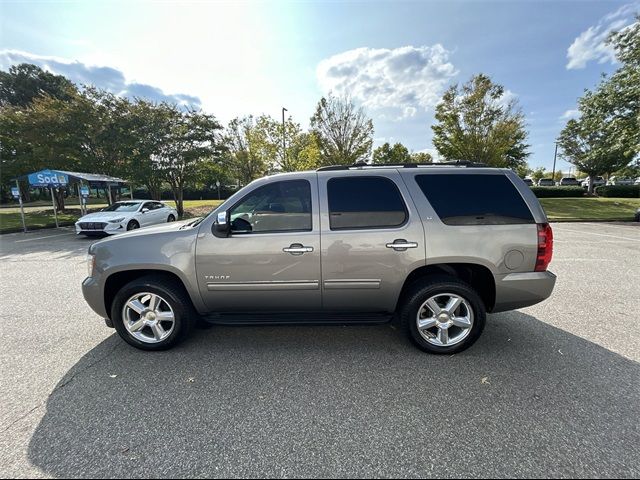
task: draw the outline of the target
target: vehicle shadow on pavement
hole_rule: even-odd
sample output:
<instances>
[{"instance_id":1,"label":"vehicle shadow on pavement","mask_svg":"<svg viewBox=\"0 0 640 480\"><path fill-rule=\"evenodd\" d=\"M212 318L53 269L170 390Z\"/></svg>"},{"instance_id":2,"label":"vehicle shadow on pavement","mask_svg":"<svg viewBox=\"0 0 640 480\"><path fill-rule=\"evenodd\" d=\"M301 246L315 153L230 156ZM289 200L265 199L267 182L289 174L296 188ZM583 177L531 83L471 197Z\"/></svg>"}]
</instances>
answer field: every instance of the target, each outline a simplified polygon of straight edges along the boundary
<instances>
[{"instance_id":1,"label":"vehicle shadow on pavement","mask_svg":"<svg viewBox=\"0 0 640 480\"><path fill-rule=\"evenodd\" d=\"M217 327L197 332L191 340L169 352L151 353L140 352L111 337L99 345L70 370L48 399L47 409L29 444L29 460L48 474L59 477L229 477L248 476L289 477L417 476L476 477L637 477L640 473L640 364L520 312L493 315L481 340L467 352L451 357L430 356L413 348L400 332L389 326L361 327Z\"/></svg>"}]
</instances>

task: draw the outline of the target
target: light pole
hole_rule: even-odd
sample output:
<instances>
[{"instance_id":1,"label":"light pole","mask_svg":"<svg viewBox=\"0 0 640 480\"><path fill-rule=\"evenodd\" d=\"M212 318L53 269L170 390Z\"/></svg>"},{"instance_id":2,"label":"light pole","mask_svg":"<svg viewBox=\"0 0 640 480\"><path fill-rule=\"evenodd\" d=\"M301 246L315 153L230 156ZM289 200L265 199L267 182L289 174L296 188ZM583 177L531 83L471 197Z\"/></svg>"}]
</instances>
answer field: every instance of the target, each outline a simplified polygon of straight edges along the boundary
<instances>
[{"instance_id":1,"label":"light pole","mask_svg":"<svg viewBox=\"0 0 640 480\"><path fill-rule=\"evenodd\" d=\"M556 140L555 145L555 149L553 166L552 179L552 181L556 182L555 181L555 174L556 162L558 146L558 142Z\"/></svg>"},{"instance_id":2,"label":"light pole","mask_svg":"<svg viewBox=\"0 0 640 480\"><path fill-rule=\"evenodd\" d=\"M285 119L285 112L288 111L285 107L282 107L282 126L283 130L282 135L283 155L283 166L285 162L286 164L286 140Z\"/></svg>"}]
</instances>

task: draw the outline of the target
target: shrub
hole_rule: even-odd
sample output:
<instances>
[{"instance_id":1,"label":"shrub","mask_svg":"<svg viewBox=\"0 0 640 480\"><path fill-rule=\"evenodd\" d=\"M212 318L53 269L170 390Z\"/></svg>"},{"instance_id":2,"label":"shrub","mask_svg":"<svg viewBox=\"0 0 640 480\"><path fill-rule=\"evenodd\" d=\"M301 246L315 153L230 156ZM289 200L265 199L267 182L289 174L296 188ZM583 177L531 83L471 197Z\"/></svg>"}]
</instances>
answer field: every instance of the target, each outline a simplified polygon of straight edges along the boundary
<instances>
[{"instance_id":1,"label":"shrub","mask_svg":"<svg viewBox=\"0 0 640 480\"><path fill-rule=\"evenodd\" d=\"M554 187L531 187L531 189L538 198L547 198L570 197L581 197L585 195L585 191L582 187L574 186L556 186Z\"/></svg>"},{"instance_id":2,"label":"shrub","mask_svg":"<svg viewBox=\"0 0 640 480\"><path fill-rule=\"evenodd\" d=\"M626 198L640 198L640 185L609 185L607 186L602 186L596 187L595 191L597 195L603 197Z\"/></svg>"}]
</instances>

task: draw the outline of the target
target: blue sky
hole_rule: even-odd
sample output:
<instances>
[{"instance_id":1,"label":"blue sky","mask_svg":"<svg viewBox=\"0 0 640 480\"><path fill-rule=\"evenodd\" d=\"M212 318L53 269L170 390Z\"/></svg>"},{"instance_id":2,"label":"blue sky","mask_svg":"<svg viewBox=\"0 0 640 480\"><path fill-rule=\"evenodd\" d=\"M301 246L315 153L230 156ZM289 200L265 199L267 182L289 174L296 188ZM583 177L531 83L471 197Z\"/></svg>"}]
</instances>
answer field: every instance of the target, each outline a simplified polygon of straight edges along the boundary
<instances>
[{"instance_id":1,"label":"blue sky","mask_svg":"<svg viewBox=\"0 0 640 480\"><path fill-rule=\"evenodd\" d=\"M79 82L92 83L117 93L199 106L225 123L237 115L268 113L279 118L281 106L286 106L294 119L306 127L318 98L329 90L350 94L374 119L376 143L401 141L413 151L432 150L430 126L436 101L449 84L466 81L472 74L484 72L500 83L520 102L529 126L531 149L530 165L552 167L554 141L584 89L596 85L601 74L615 70L615 60L602 41L608 31L629 25L640 8L640 1L563 2L527 1L405 2L218 2L18 1L0 0L0 68L28 60Z\"/></svg>"}]
</instances>

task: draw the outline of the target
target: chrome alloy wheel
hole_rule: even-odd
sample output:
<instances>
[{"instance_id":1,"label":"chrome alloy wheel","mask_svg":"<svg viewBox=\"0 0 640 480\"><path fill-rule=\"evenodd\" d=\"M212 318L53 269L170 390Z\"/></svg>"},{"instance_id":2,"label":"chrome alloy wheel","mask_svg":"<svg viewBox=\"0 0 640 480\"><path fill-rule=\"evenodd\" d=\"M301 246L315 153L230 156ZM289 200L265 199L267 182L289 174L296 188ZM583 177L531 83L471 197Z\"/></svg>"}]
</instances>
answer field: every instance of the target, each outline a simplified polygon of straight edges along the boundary
<instances>
[{"instance_id":1,"label":"chrome alloy wheel","mask_svg":"<svg viewBox=\"0 0 640 480\"><path fill-rule=\"evenodd\" d=\"M122 316L124 325L130 335L142 342L151 344L160 342L164 340L173 332L175 325L175 316L173 310L167 301L157 294L145 292L143 293L137 293L128 299L123 308Z\"/></svg>"},{"instance_id":2,"label":"chrome alloy wheel","mask_svg":"<svg viewBox=\"0 0 640 480\"><path fill-rule=\"evenodd\" d=\"M458 295L450 293L441 293L431 297L422 304L418 311L416 322L419 333L426 341L435 346L446 347L455 345L463 341L471 332L474 319L473 311L470 305L465 299Z\"/></svg>"}]
</instances>

